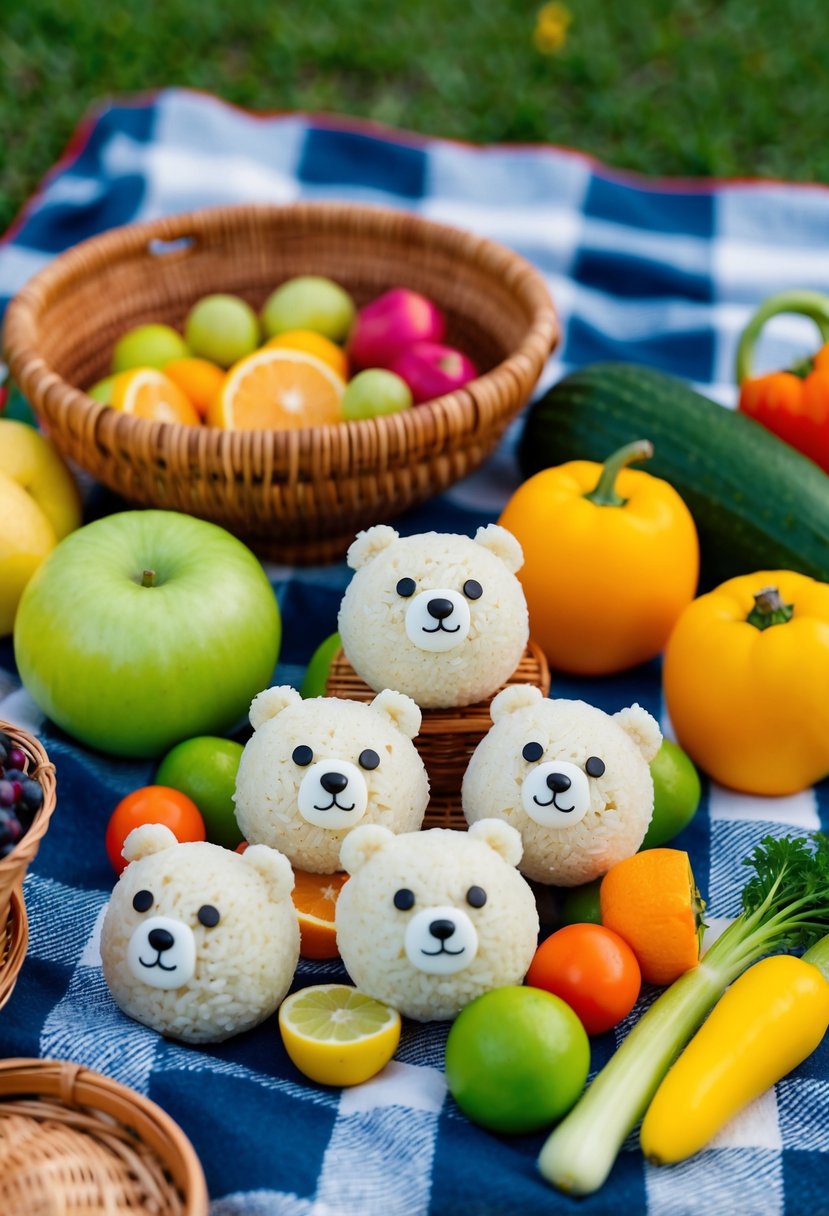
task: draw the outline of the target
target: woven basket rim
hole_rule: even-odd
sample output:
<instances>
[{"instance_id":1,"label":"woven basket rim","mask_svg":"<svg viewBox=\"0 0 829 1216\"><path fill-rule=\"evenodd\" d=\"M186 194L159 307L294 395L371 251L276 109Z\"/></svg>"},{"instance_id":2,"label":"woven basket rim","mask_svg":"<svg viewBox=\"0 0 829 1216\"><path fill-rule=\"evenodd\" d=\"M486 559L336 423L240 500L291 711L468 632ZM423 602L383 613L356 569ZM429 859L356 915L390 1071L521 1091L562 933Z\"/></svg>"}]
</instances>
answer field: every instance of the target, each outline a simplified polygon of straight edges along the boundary
<instances>
[{"instance_id":1,"label":"woven basket rim","mask_svg":"<svg viewBox=\"0 0 829 1216\"><path fill-rule=\"evenodd\" d=\"M193 229L227 222L227 214L252 222L275 217L360 223L370 232L372 224L386 217L404 218L410 231L453 245L457 251L485 255L509 269L526 298L531 319L522 341L503 361L461 389L395 415L342 423L265 432L276 454L290 454L295 460L310 454L318 442L340 433L346 424L357 448L402 426L412 441L433 426L436 415L474 427L477 410L475 392L499 384L527 378L527 361L537 362L539 349L552 350L560 334L555 308L542 274L519 254L490 238L419 215L376 204L323 201L302 201L286 204L248 203L207 207L120 226L89 238L60 254L21 288L8 306L4 328L5 357L16 380L24 367L34 395L61 392L89 430L117 423L119 441L141 443L159 431L179 434L194 430L177 423L155 422L118 413L64 380L37 351L34 340L42 301L83 269L88 272L87 260L92 253L103 266L113 255L143 249L152 240L171 242L194 237ZM219 456L249 452L264 432L195 428L215 432Z\"/></svg>"},{"instance_id":2,"label":"woven basket rim","mask_svg":"<svg viewBox=\"0 0 829 1216\"><path fill-rule=\"evenodd\" d=\"M12 891L9 904L8 918L2 934L6 944L4 949L0 944L0 1010L7 1003L12 994L24 962L28 946L28 920L22 888L18 886Z\"/></svg>"},{"instance_id":3,"label":"woven basket rim","mask_svg":"<svg viewBox=\"0 0 829 1216\"><path fill-rule=\"evenodd\" d=\"M59 1103L69 1111L83 1108L112 1118L133 1132L146 1147L150 1148L170 1172L183 1195L185 1216L208 1216L208 1195L203 1170L192 1144L179 1125L159 1106L150 1099L97 1071L67 1060L18 1058L0 1059L0 1122L3 1118L5 1102L28 1097L43 1098Z\"/></svg>"}]
</instances>

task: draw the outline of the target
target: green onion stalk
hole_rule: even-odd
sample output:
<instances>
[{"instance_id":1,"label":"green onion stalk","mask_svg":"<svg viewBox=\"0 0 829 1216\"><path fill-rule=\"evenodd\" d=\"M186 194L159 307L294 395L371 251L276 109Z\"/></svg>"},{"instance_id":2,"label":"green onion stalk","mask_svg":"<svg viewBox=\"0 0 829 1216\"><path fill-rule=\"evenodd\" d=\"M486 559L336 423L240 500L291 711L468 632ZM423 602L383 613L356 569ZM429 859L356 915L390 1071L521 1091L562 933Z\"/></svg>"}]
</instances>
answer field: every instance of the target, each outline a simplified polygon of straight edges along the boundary
<instances>
[{"instance_id":1,"label":"green onion stalk","mask_svg":"<svg viewBox=\"0 0 829 1216\"><path fill-rule=\"evenodd\" d=\"M644 1115L664 1075L724 991L748 967L769 953L808 949L829 932L829 838L817 832L810 838L765 838L743 862L755 871L742 892L742 912L704 954L699 964L676 980L646 1011L564 1120L551 1132L539 1156L539 1168L544 1178L562 1191L577 1195L591 1194L603 1185L627 1136Z\"/></svg>"}]
</instances>

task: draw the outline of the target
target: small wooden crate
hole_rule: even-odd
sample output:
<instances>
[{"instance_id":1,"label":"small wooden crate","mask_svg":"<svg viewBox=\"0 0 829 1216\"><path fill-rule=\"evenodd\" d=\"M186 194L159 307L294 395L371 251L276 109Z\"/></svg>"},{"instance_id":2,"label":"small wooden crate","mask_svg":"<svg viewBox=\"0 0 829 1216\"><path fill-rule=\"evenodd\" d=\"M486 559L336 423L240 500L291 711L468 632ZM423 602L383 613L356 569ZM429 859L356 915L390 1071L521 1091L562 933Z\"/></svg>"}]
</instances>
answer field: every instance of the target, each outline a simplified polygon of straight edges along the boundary
<instances>
[{"instance_id":1,"label":"small wooden crate","mask_svg":"<svg viewBox=\"0 0 829 1216\"><path fill-rule=\"evenodd\" d=\"M424 820L424 827L446 827L465 830L467 825L461 807L461 784L471 755L492 724L489 709L492 698L468 706L443 709L423 709L421 730L414 742L428 772L430 784L430 800ZM376 694L356 674L341 648L331 662L325 695L366 702L371 701ZM546 658L538 647L530 641L523 657L507 684L535 684L547 696L550 688L550 673Z\"/></svg>"}]
</instances>

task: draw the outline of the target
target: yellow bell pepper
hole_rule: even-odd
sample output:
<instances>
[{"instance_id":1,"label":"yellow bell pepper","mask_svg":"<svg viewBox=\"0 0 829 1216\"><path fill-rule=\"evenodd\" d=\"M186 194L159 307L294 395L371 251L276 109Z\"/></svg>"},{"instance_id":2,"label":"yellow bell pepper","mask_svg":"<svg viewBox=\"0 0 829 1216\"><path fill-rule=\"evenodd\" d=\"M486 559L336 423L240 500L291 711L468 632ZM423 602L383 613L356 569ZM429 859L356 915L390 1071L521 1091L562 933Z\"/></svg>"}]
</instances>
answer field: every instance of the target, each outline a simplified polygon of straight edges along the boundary
<instances>
[{"instance_id":1,"label":"yellow bell pepper","mask_svg":"<svg viewBox=\"0 0 829 1216\"><path fill-rule=\"evenodd\" d=\"M731 579L685 608L666 646L663 673L665 703L679 742L699 766L720 783L745 793L784 796L804 789L829 774L829 585L790 571L764 571Z\"/></svg>"},{"instance_id":2,"label":"yellow bell pepper","mask_svg":"<svg viewBox=\"0 0 829 1216\"><path fill-rule=\"evenodd\" d=\"M662 1081L641 1126L640 1143L645 1156L657 1165L679 1162L702 1149L732 1117L808 1057L819 1044L829 1024L829 984L811 959L820 949L826 957L825 939L800 959L787 955L765 958L744 972L721 998L706 1021Z\"/></svg>"},{"instance_id":3,"label":"yellow bell pepper","mask_svg":"<svg viewBox=\"0 0 829 1216\"><path fill-rule=\"evenodd\" d=\"M574 461L536 473L518 488L498 521L515 535L523 548L524 564L518 573L528 605L531 635L555 669L582 674L608 674L632 667L659 655L678 616L696 593L699 565L698 537L690 512L678 493L665 481L626 465L649 457L654 451L649 441L641 439L618 450L602 465L588 461Z\"/></svg>"}]
</instances>

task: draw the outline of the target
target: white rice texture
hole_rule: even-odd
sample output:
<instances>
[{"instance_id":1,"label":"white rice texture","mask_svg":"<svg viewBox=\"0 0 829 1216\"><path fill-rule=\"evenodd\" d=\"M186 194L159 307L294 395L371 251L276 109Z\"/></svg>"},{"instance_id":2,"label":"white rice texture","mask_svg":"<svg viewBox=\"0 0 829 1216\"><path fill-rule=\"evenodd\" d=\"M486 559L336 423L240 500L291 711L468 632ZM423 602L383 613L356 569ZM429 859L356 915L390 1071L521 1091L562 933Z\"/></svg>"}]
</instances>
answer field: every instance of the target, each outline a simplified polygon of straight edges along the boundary
<instances>
[{"instance_id":1,"label":"white rice texture","mask_svg":"<svg viewBox=\"0 0 829 1216\"><path fill-rule=\"evenodd\" d=\"M282 857L287 877L275 866L272 880L266 863L260 870L262 850L248 850L251 858L209 843L175 844L128 864L112 894L103 923L101 946L104 977L117 1004L127 1015L171 1038L194 1044L218 1042L251 1028L275 1012L290 987L299 959L299 925L290 895L293 879ZM194 976L181 987L169 990L152 987L135 977L126 962L130 938L143 919L159 915L181 921L192 930L197 947ZM206 903L220 911L219 923L210 929L199 922L197 912ZM138 891L149 891L154 898L152 907L142 914L133 908L133 899Z\"/></svg>"},{"instance_id":2,"label":"white rice texture","mask_svg":"<svg viewBox=\"0 0 829 1216\"><path fill-rule=\"evenodd\" d=\"M661 737L655 720L637 705L612 716L582 701L540 698L501 715L477 747L467 767L462 786L463 811L469 825L488 816L502 819L520 831L523 844L522 873L540 883L568 887L580 885L604 875L612 865L638 851L652 816L654 791L649 765L642 747L650 758ZM575 824L556 829L541 826L528 815L522 804L522 784L533 765L522 756L523 747L533 741L544 748L539 764L561 758L583 769L589 756L601 757L606 767L602 777L589 777L590 805L585 817Z\"/></svg>"},{"instance_id":3,"label":"white rice texture","mask_svg":"<svg viewBox=\"0 0 829 1216\"><path fill-rule=\"evenodd\" d=\"M465 536L433 532L402 538L387 527L381 531L389 542L355 571L341 604L338 623L344 651L356 672L372 689L394 688L408 694L423 708L462 706L485 699L510 678L524 653L529 635L528 611L521 584L503 559L480 542ZM428 589L447 588L461 593L466 580L474 579L482 585L482 596L469 602L471 625L468 635L457 647L441 653L424 651L409 641L404 624L408 601L396 592L397 581L407 577L414 580L418 593ZM511 565L521 567L520 547L518 560Z\"/></svg>"},{"instance_id":4,"label":"white rice texture","mask_svg":"<svg viewBox=\"0 0 829 1216\"><path fill-rule=\"evenodd\" d=\"M332 873L338 870L340 849L349 827L330 829L312 824L300 814L297 802L300 784L307 769L292 760L294 749L303 745L311 749L314 760L339 758L357 766L363 750L372 749L381 759L374 770L361 770L368 789L368 804L360 822L382 823L395 832L417 831L422 823L430 794L426 769L413 743L387 715L367 704L336 698L296 699L273 718L263 721L245 747L238 770L235 797L236 819L247 841L266 844L283 852L297 869L315 873Z\"/></svg>"},{"instance_id":5,"label":"white rice texture","mask_svg":"<svg viewBox=\"0 0 829 1216\"><path fill-rule=\"evenodd\" d=\"M389 838L357 868L344 851L344 863L353 873L342 889L336 907L337 943L346 969L359 990L394 1007L404 1016L421 1021L451 1019L476 997L495 987L522 983L537 946L539 924L534 895L518 871L488 844L465 832L448 829L433 829ZM426 974L414 967L406 953L404 940L409 919L426 908L440 908L450 905L467 913L478 935L478 951L468 967L446 976ZM410 910L399 910L394 903L395 893L405 887L416 897ZM470 907L466 894L475 885L487 893L483 907Z\"/></svg>"}]
</instances>

